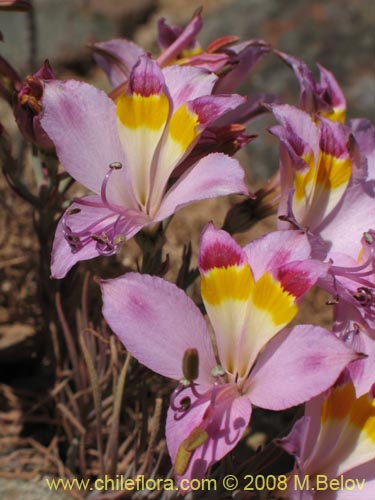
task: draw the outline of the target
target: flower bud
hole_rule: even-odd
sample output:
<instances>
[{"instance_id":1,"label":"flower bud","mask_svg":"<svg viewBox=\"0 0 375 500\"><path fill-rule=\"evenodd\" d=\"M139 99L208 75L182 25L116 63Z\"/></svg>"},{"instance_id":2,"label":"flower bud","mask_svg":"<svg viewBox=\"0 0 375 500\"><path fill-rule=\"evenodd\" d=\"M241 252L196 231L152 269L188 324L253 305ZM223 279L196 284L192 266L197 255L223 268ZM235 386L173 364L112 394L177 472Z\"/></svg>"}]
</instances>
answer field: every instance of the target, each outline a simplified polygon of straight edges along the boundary
<instances>
[{"instance_id":1,"label":"flower bud","mask_svg":"<svg viewBox=\"0 0 375 500\"><path fill-rule=\"evenodd\" d=\"M53 149L54 145L42 127L40 122L42 106L41 102L43 94L43 81L55 80L55 76L47 59L40 69L33 75L27 76L24 84L19 91L15 105L14 110L16 121L21 132L26 139L32 142L42 149Z\"/></svg>"}]
</instances>

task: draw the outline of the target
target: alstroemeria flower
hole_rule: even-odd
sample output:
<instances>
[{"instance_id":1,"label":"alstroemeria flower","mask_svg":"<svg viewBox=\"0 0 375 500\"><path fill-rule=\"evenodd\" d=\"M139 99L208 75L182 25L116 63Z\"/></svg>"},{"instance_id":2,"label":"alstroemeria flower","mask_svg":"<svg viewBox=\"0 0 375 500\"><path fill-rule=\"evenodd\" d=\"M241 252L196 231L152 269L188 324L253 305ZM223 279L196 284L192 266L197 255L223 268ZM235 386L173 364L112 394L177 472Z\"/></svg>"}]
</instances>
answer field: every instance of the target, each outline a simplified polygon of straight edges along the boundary
<instances>
[{"instance_id":1,"label":"alstroemeria flower","mask_svg":"<svg viewBox=\"0 0 375 500\"><path fill-rule=\"evenodd\" d=\"M320 227L332 213L342 198L348 186L354 171L347 145L349 138L349 129L338 123L321 118L318 122L314 122L308 113L288 105L274 105L271 109L279 124L270 128L270 132L278 137L281 143L280 152L281 202L279 208L279 216L287 216L299 226L315 234L319 233ZM287 222L282 222L279 227L289 227Z\"/></svg>"},{"instance_id":2,"label":"alstroemeria flower","mask_svg":"<svg viewBox=\"0 0 375 500\"><path fill-rule=\"evenodd\" d=\"M358 313L355 318L347 316L345 307L339 307L336 316L336 323L341 331L346 327L345 323L352 319L361 324L370 331L375 332L375 180L375 127L367 120L357 119L350 123L354 144L354 153L355 163L358 172L357 179L352 179L339 204L320 228L318 234L328 248L326 259L331 262L330 274L318 284L332 293L337 301L343 302L351 309L355 308Z\"/></svg>"},{"instance_id":3,"label":"alstroemeria flower","mask_svg":"<svg viewBox=\"0 0 375 500\"><path fill-rule=\"evenodd\" d=\"M158 65L145 55L131 72L127 92L118 97L115 103L103 92L85 83L73 81L48 83L44 90L42 125L55 144L58 156L65 169L76 179L96 194L75 201L62 218L58 226L53 247L52 270L53 277L62 278L76 262L100 255L112 255L117 251L120 243L136 234L142 228L163 220L184 206L197 200L234 193L248 193L244 180L244 172L237 161L219 153L205 156L193 165L169 188L168 182L173 171L188 155L207 126L224 113L238 106L245 99L237 95L209 95L217 77L197 68L171 66L162 73Z\"/></svg>"},{"instance_id":4,"label":"alstroemeria flower","mask_svg":"<svg viewBox=\"0 0 375 500\"><path fill-rule=\"evenodd\" d=\"M358 500L374 498L375 492L375 384L371 391L357 399L352 383L348 381L332 388L328 395L307 403L305 416L296 423L289 436L278 442L289 453L295 455L296 459L295 469L288 481L288 500ZM320 474L321 479L320 488L318 483ZM324 481L327 481L327 488L324 488Z\"/></svg>"},{"instance_id":5,"label":"alstroemeria flower","mask_svg":"<svg viewBox=\"0 0 375 500\"><path fill-rule=\"evenodd\" d=\"M302 59L279 51L274 52L287 64L292 68L298 80L300 87L300 101L299 105L301 109L315 116L316 115L324 117L330 120L344 123L346 114L346 102L345 97L340 87L333 74L322 66L317 64L320 74L320 82L315 81L313 74Z\"/></svg>"},{"instance_id":6,"label":"alstroemeria flower","mask_svg":"<svg viewBox=\"0 0 375 500\"><path fill-rule=\"evenodd\" d=\"M348 363L357 358L356 354L325 329L308 325L298 326L290 330L283 328L294 318L297 311L296 301L327 271L325 264L309 259L311 250L307 237L303 233L283 231L269 234L249 244L243 249L224 231L215 229L210 223L202 235L199 259L202 296L213 331L215 342L214 346L205 320L199 310L180 288L157 277L130 273L119 278L102 282L104 317L130 353L142 363L157 373L180 381L171 399L166 428L167 445L177 477L202 477L207 469L235 447L249 422L253 405L272 410L280 410L302 403L330 387Z\"/></svg>"},{"instance_id":7,"label":"alstroemeria flower","mask_svg":"<svg viewBox=\"0 0 375 500\"><path fill-rule=\"evenodd\" d=\"M232 93L243 83L258 60L270 51L270 46L262 40L256 39L236 43L238 38L234 36L225 36L212 42L205 50L201 49L196 37L202 27L202 21L200 13L196 13L188 24L183 28L168 25L164 19L160 19L158 25L158 40L161 53L156 60L159 66L164 69L170 65L175 64L203 69L217 75L212 91L213 94ZM132 42L125 39L113 39L103 42L98 42L92 45L95 60L107 75L113 88L109 96L115 99L127 88L129 75L133 67L145 52L142 48ZM270 94L262 93L253 96L235 110L216 123L212 123L207 130L208 135L220 136L220 142L216 141L217 147L215 151L222 151L232 154L250 140L251 136L247 136L242 129L231 128L231 124L242 124L267 111L262 103L269 102L276 102L276 98ZM223 132L230 126L226 134Z\"/></svg>"}]
</instances>

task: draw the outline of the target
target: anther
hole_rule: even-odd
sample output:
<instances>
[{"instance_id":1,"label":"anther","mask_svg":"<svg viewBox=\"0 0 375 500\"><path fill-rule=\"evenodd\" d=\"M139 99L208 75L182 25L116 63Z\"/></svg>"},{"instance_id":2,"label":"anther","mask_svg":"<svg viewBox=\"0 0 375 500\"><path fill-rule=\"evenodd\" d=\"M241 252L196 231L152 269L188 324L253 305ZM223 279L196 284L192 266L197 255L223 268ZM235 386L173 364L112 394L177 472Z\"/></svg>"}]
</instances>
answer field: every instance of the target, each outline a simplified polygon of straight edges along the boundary
<instances>
[{"instance_id":1,"label":"anther","mask_svg":"<svg viewBox=\"0 0 375 500\"><path fill-rule=\"evenodd\" d=\"M367 305L371 302L373 297L370 289L366 287L359 287L356 292L353 293L353 297L363 305Z\"/></svg>"},{"instance_id":2,"label":"anther","mask_svg":"<svg viewBox=\"0 0 375 500\"><path fill-rule=\"evenodd\" d=\"M193 348L190 348L185 351L183 358L182 368L183 370L184 378L191 382L197 379L199 375L199 357L197 349Z\"/></svg>"},{"instance_id":3,"label":"anther","mask_svg":"<svg viewBox=\"0 0 375 500\"><path fill-rule=\"evenodd\" d=\"M190 408L191 404L191 400L190 397L186 396L180 400L180 406L181 410L186 411Z\"/></svg>"},{"instance_id":4,"label":"anther","mask_svg":"<svg viewBox=\"0 0 375 500\"><path fill-rule=\"evenodd\" d=\"M108 242L108 238L106 238L100 237L94 234L92 236L91 234L91 239L96 242L102 244L107 244Z\"/></svg>"},{"instance_id":5,"label":"anther","mask_svg":"<svg viewBox=\"0 0 375 500\"><path fill-rule=\"evenodd\" d=\"M374 242L372 235L368 232L365 232L364 235L363 235L366 242L367 243L370 245L372 245Z\"/></svg>"},{"instance_id":6,"label":"anther","mask_svg":"<svg viewBox=\"0 0 375 500\"><path fill-rule=\"evenodd\" d=\"M81 209L79 208L74 208L72 209L71 209L67 211L67 215L73 215L77 214L81 212Z\"/></svg>"},{"instance_id":7,"label":"anther","mask_svg":"<svg viewBox=\"0 0 375 500\"><path fill-rule=\"evenodd\" d=\"M110 169L119 170L122 168L122 163L120 162L114 162L110 163L109 167Z\"/></svg>"}]
</instances>

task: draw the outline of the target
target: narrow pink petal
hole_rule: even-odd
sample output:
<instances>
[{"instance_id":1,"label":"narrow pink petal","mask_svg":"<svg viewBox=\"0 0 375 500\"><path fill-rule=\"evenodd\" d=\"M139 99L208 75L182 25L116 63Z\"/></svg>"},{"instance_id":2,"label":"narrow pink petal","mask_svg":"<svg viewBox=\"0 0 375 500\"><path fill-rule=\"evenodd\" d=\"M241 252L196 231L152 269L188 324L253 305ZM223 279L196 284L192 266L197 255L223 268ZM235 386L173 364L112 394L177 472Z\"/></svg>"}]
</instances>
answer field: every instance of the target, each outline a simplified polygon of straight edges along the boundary
<instances>
[{"instance_id":1,"label":"narrow pink petal","mask_svg":"<svg viewBox=\"0 0 375 500\"><path fill-rule=\"evenodd\" d=\"M324 97L329 101L331 101L332 107L335 109L346 109L346 102L345 97L337 81L332 72L331 72L319 64L317 64L320 74L320 83L322 87L322 91L324 88Z\"/></svg>"},{"instance_id":2,"label":"narrow pink petal","mask_svg":"<svg viewBox=\"0 0 375 500\"><path fill-rule=\"evenodd\" d=\"M257 364L247 383L246 390L252 403L263 408L277 410L288 408L307 401L327 389L332 385L349 362L358 358L357 354L350 349L333 334L324 328L308 325L299 325L290 330L285 330L271 341L264 352L260 356Z\"/></svg>"},{"instance_id":3,"label":"narrow pink petal","mask_svg":"<svg viewBox=\"0 0 375 500\"><path fill-rule=\"evenodd\" d=\"M160 66L164 66L171 63L175 59L179 56L182 51L192 43L194 42L196 36L202 28L202 20L200 14L196 14L192 18L171 45L169 45L167 49L163 51L161 55L158 57L157 61Z\"/></svg>"},{"instance_id":4,"label":"narrow pink petal","mask_svg":"<svg viewBox=\"0 0 375 500\"><path fill-rule=\"evenodd\" d=\"M163 69L163 73L168 90L173 103L173 109L176 110L183 104L199 97L211 94L214 85L217 80L217 76L214 74L203 69L189 66L177 66L169 66Z\"/></svg>"},{"instance_id":5,"label":"narrow pink petal","mask_svg":"<svg viewBox=\"0 0 375 500\"><path fill-rule=\"evenodd\" d=\"M152 60L150 55L146 54L141 56L129 75L129 80L128 89L130 93L138 94L147 97L154 95L158 95L162 92L164 85L164 77L162 72L156 61Z\"/></svg>"},{"instance_id":6,"label":"narrow pink petal","mask_svg":"<svg viewBox=\"0 0 375 500\"><path fill-rule=\"evenodd\" d=\"M299 468L302 468L306 453L305 451L308 434L310 433L310 428L309 430L311 419L305 416L297 420L292 429L288 435L280 439L275 440L275 444L276 444L289 454L295 456Z\"/></svg>"},{"instance_id":7,"label":"narrow pink petal","mask_svg":"<svg viewBox=\"0 0 375 500\"><path fill-rule=\"evenodd\" d=\"M190 66L198 67L207 70L211 72L217 72L224 67L229 60L229 55L224 53L211 53L203 52L203 53L190 57L188 62ZM225 93L230 91L225 90L219 93Z\"/></svg>"},{"instance_id":8,"label":"narrow pink petal","mask_svg":"<svg viewBox=\"0 0 375 500\"><path fill-rule=\"evenodd\" d=\"M204 396L196 400L190 393L192 403L189 409L181 415L169 408L166 427L166 435L168 450L174 465L179 446L183 440L187 438L192 430L197 427L204 429L208 434L208 440L195 451L187 469L183 475L177 477L178 481L184 478L203 478L207 468L217 462L233 449L241 438L250 420L251 412L251 405L248 397L239 395L236 388L227 384L218 388L214 407L209 400L212 396L212 387L197 387ZM185 397L190 394L187 390L181 394Z\"/></svg>"},{"instance_id":9,"label":"narrow pink petal","mask_svg":"<svg viewBox=\"0 0 375 500\"><path fill-rule=\"evenodd\" d=\"M103 298L103 315L110 326L129 352L143 364L152 370L165 376L175 379L183 378L182 363L184 354L187 349L196 348L199 354L199 375L198 382L206 382L210 380L212 368L216 366L209 333L203 316L189 297L180 289L173 284L159 278L134 273L130 273L118 278L101 282Z\"/></svg>"},{"instance_id":10,"label":"narrow pink petal","mask_svg":"<svg viewBox=\"0 0 375 500\"><path fill-rule=\"evenodd\" d=\"M245 98L236 94L230 94L226 95L208 95L199 97L188 103L190 110L197 114L199 118L200 127L205 128L214 122L224 114L239 107L246 102Z\"/></svg>"},{"instance_id":11,"label":"narrow pink petal","mask_svg":"<svg viewBox=\"0 0 375 500\"><path fill-rule=\"evenodd\" d=\"M100 196L89 196L82 199L85 202L95 203L98 206L90 206L73 202L59 222L56 231L53 246L51 260L51 271L52 277L59 279L64 277L67 273L77 262L97 257L101 254L97 251L97 243L89 236L92 234L100 236L103 231L111 235L115 227L115 232L114 237L120 235L127 239L135 235L148 221L143 214L129 213L125 220L118 221L118 214L113 212L103 205ZM82 234L81 238L89 241L80 249L74 254L64 235L62 222L64 217L67 223L73 232L83 232L90 231L87 235ZM67 217L67 213L78 208L81 211Z\"/></svg>"},{"instance_id":12,"label":"narrow pink petal","mask_svg":"<svg viewBox=\"0 0 375 500\"><path fill-rule=\"evenodd\" d=\"M375 381L375 339L367 335L361 330L352 335L352 339L348 339L347 344L354 350L366 354L366 358L355 361L349 365L348 369L351 376L356 393L357 398L370 391L371 388Z\"/></svg>"},{"instance_id":13,"label":"narrow pink petal","mask_svg":"<svg viewBox=\"0 0 375 500\"><path fill-rule=\"evenodd\" d=\"M196 164L189 169L173 186L166 194L157 213L153 219L157 221L162 220L173 214L184 206L199 200L236 193L245 194L249 194L244 179L244 172L237 160L220 153L214 153L203 158Z\"/></svg>"},{"instance_id":14,"label":"narrow pink petal","mask_svg":"<svg viewBox=\"0 0 375 500\"><path fill-rule=\"evenodd\" d=\"M94 52L94 58L96 62L106 74L113 88L116 87L123 83L128 79L131 70L138 60L140 56L144 54L144 50L131 41L124 39L114 39L103 42L98 42L92 45Z\"/></svg>"},{"instance_id":15,"label":"narrow pink petal","mask_svg":"<svg viewBox=\"0 0 375 500\"><path fill-rule=\"evenodd\" d=\"M226 53L230 56L233 63L232 70L228 72L220 78L215 88L215 93L230 93L236 90L245 80L248 76L251 70L258 60L270 51L270 45L259 39L255 39L248 41L242 42L231 46L226 49Z\"/></svg>"},{"instance_id":16,"label":"narrow pink petal","mask_svg":"<svg viewBox=\"0 0 375 500\"><path fill-rule=\"evenodd\" d=\"M295 107L288 105L272 105L271 110L277 120L284 129L290 139L296 142L294 145L296 150L301 149L297 152L300 156L305 152L302 146L304 142L314 153L315 160L318 160L319 148L319 135L318 130L310 115L303 111ZM275 127L273 130L280 130Z\"/></svg>"},{"instance_id":17,"label":"narrow pink petal","mask_svg":"<svg viewBox=\"0 0 375 500\"><path fill-rule=\"evenodd\" d=\"M111 200L130 208L132 204L132 195L129 191L125 155L118 136L115 105L105 93L86 83L70 80L65 82L55 81L48 82L45 86L43 97L43 114L41 123L45 131L55 144L58 156L65 169L79 182L96 193L100 193L102 183L111 163L120 162L123 166L122 170L116 172L118 182L111 184L109 193Z\"/></svg>"},{"instance_id":18,"label":"narrow pink petal","mask_svg":"<svg viewBox=\"0 0 375 500\"><path fill-rule=\"evenodd\" d=\"M361 152L365 159L367 172L367 176L368 180L375 180L375 127L369 120L365 119L355 119L350 121L350 127L356 141Z\"/></svg>"},{"instance_id":19,"label":"narrow pink petal","mask_svg":"<svg viewBox=\"0 0 375 500\"><path fill-rule=\"evenodd\" d=\"M165 18L159 18L157 25L158 28L157 41L160 50L164 50L168 48L178 37L182 33L183 29L182 27L174 25L170 25L167 23Z\"/></svg>"}]
</instances>

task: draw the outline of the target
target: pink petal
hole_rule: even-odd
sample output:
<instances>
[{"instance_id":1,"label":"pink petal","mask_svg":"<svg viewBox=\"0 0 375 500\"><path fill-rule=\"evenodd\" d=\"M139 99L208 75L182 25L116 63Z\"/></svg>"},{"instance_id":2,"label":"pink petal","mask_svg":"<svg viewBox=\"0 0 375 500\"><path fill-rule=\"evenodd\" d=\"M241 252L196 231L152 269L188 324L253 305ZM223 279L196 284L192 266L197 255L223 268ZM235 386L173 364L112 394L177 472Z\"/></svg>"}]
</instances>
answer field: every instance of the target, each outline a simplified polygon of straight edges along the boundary
<instances>
[{"instance_id":1,"label":"pink petal","mask_svg":"<svg viewBox=\"0 0 375 500\"><path fill-rule=\"evenodd\" d=\"M265 409L279 410L291 407L302 403L321 393L332 385L349 362L358 359L358 355L336 338L334 334L323 328L309 325L299 325L290 330L284 330L269 343L265 350L260 356L257 364L247 383L246 390L252 403Z\"/></svg>"},{"instance_id":2,"label":"pink petal","mask_svg":"<svg viewBox=\"0 0 375 500\"><path fill-rule=\"evenodd\" d=\"M199 200L236 193L244 194L248 194L248 190L244 181L244 172L239 164L237 160L220 153L214 153L203 158L188 170L182 176L165 195L159 210L154 218L155 221L163 220L184 206Z\"/></svg>"},{"instance_id":3,"label":"pink petal","mask_svg":"<svg viewBox=\"0 0 375 500\"><path fill-rule=\"evenodd\" d=\"M203 478L207 468L217 462L233 449L241 438L249 422L251 414L251 406L248 397L239 395L236 388L227 384L218 388L214 407L211 403L212 386L197 387L204 396L196 400L190 393L192 403L189 409L181 416L169 407L166 428L166 435L168 450L174 465L179 446L183 440L187 438L193 429L197 427L203 428L208 434L208 440L194 452L188 467L184 474L178 477L179 482L182 478ZM185 398L189 390L182 393Z\"/></svg>"},{"instance_id":4,"label":"pink petal","mask_svg":"<svg viewBox=\"0 0 375 500\"><path fill-rule=\"evenodd\" d=\"M306 456L306 451L305 453L307 439L310 432L310 424L311 420L310 417L303 416L294 425L292 429L288 435L280 439L275 440L274 442L289 454L295 456L299 468L302 468L304 460Z\"/></svg>"},{"instance_id":5,"label":"pink petal","mask_svg":"<svg viewBox=\"0 0 375 500\"><path fill-rule=\"evenodd\" d=\"M369 120L365 119L355 119L350 121L351 130L357 143L360 150L364 157L366 162L367 172L367 176L369 180L375 180L375 127Z\"/></svg>"},{"instance_id":6,"label":"pink petal","mask_svg":"<svg viewBox=\"0 0 375 500\"><path fill-rule=\"evenodd\" d=\"M375 218L375 188L372 181L367 183L349 186L340 202L332 213L315 232L323 239L331 244L330 249L330 253L341 253L350 256L356 260L362 247L361 239L364 233L373 227Z\"/></svg>"},{"instance_id":7,"label":"pink petal","mask_svg":"<svg viewBox=\"0 0 375 500\"><path fill-rule=\"evenodd\" d=\"M109 194L112 201L128 207L132 207L132 195L129 191L125 155L118 136L115 105L105 93L86 83L70 80L65 82L57 81L48 82L45 86L43 97L43 116L41 122L44 129L55 144L58 156L65 169L79 182L96 193L100 193L101 185L111 163L120 162L123 168L116 173L118 181L110 185Z\"/></svg>"},{"instance_id":8,"label":"pink petal","mask_svg":"<svg viewBox=\"0 0 375 500\"><path fill-rule=\"evenodd\" d=\"M324 97L332 103L332 107L335 108L346 109L346 102L345 97L339 85L332 72L331 72L319 64L317 64L320 74L320 83L324 92Z\"/></svg>"},{"instance_id":9,"label":"pink petal","mask_svg":"<svg viewBox=\"0 0 375 500\"><path fill-rule=\"evenodd\" d=\"M315 285L319 278L324 277L327 273L329 269L329 265L316 260L304 260L306 261L292 262L288 263L280 267L275 274L275 277L281 282L282 288L299 299L314 285Z\"/></svg>"},{"instance_id":10,"label":"pink petal","mask_svg":"<svg viewBox=\"0 0 375 500\"><path fill-rule=\"evenodd\" d=\"M107 75L112 87L116 87L123 83L128 79L131 70L138 60L140 56L144 54L144 50L129 40L123 39L113 39L104 42L100 42L93 44L94 58L96 62Z\"/></svg>"},{"instance_id":11,"label":"pink petal","mask_svg":"<svg viewBox=\"0 0 375 500\"><path fill-rule=\"evenodd\" d=\"M183 355L188 348L197 348L199 355L199 375L198 382L208 382L211 377L211 371L216 365L210 338L205 321L199 310L187 295L173 284L159 278L134 273L130 273L118 278L101 282L103 298L103 315L110 326L129 352L143 364L152 370L167 377L180 380L183 376L182 367Z\"/></svg>"},{"instance_id":12,"label":"pink petal","mask_svg":"<svg viewBox=\"0 0 375 500\"><path fill-rule=\"evenodd\" d=\"M304 260L309 258L311 254L311 246L308 237L303 231L278 231L272 232L254 240L243 248L253 272L255 280L258 280L264 273L279 269L282 266L290 262Z\"/></svg>"},{"instance_id":13,"label":"pink petal","mask_svg":"<svg viewBox=\"0 0 375 500\"><path fill-rule=\"evenodd\" d=\"M321 493L317 496L317 500L369 500L375 497L375 460L372 460L355 468L343 474L343 479L346 483L347 487L336 492L332 491L327 491L326 497ZM353 481L358 480L357 487L352 490Z\"/></svg>"},{"instance_id":14,"label":"pink petal","mask_svg":"<svg viewBox=\"0 0 375 500\"><path fill-rule=\"evenodd\" d=\"M280 137L281 141L287 144L291 143L298 156L300 156L306 152L306 145L314 154L315 160L318 160L319 148L319 135L318 130L310 115L295 107L288 105L271 105L270 107L276 119L280 124L282 128L276 127L272 127L271 132Z\"/></svg>"},{"instance_id":15,"label":"pink petal","mask_svg":"<svg viewBox=\"0 0 375 500\"><path fill-rule=\"evenodd\" d=\"M353 334L346 342L353 350L366 354L366 358L355 361L348 366L348 369L356 391L356 397L358 398L369 391L375 381L375 340L361 330Z\"/></svg>"},{"instance_id":16,"label":"pink petal","mask_svg":"<svg viewBox=\"0 0 375 500\"><path fill-rule=\"evenodd\" d=\"M188 106L192 111L198 115L200 126L202 129L207 127L214 122L224 114L239 107L246 102L245 98L236 94L230 94L226 95L208 95L199 97L189 102Z\"/></svg>"},{"instance_id":17,"label":"pink petal","mask_svg":"<svg viewBox=\"0 0 375 500\"><path fill-rule=\"evenodd\" d=\"M248 76L251 70L258 60L270 51L270 45L259 39L252 40L236 44L231 46L226 49L226 53L230 55L232 63L233 63L232 70L223 75L219 80L215 88L215 93L231 93L241 85Z\"/></svg>"},{"instance_id":18,"label":"pink petal","mask_svg":"<svg viewBox=\"0 0 375 500\"><path fill-rule=\"evenodd\" d=\"M224 53L210 53L205 52L191 57L188 62L190 66L198 67L207 70L211 72L217 72L224 67L229 60L229 55ZM227 92L226 90L222 93Z\"/></svg>"},{"instance_id":19,"label":"pink petal","mask_svg":"<svg viewBox=\"0 0 375 500\"><path fill-rule=\"evenodd\" d=\"M168 46L168 48L162 52L162 54L158 57L157 62L161 67L171 63L184 49L194 42L196 36L202 28L202 20L200 14L192 16L192 18L172 44Z\"/></svg>"},{"instance_id":20,"label":"pink petal","mask_svg":"<svg viewBox=\"0 0 375 500\"><path fill-rule=\"evenodd\" d=\"M148 97L152 95L159 95L163 91L164 85L164 76L158 64L152 59L150 55L146 54L140 57L140 58L133 68L129 76L128 89L130 93L138 94L144 97Z\"/></svg>"},{"instance_id":21,"label":"pink petal","mask_svg":"<svg viewBox=\"0 0 375 500\"><path fill-rule=\"evenodd\" d=\"M173 103L173 109L176 110L183 104L204 95L210 95L214 85L217 80L217 76L203 69L189 66L170 66L163 69L163 73L168 90Z\"/></svg>"}]
</instances>

